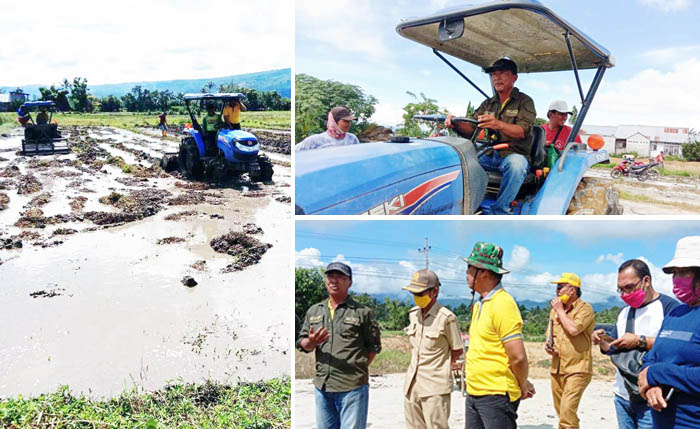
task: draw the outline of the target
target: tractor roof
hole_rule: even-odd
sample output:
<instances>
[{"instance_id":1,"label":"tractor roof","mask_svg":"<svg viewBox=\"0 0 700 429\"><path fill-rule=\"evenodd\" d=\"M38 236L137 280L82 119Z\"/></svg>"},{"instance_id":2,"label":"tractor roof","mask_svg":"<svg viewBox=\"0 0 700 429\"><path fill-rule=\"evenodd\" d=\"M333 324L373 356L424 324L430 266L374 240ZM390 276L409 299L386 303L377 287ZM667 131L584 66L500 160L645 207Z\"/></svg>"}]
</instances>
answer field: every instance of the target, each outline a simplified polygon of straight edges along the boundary
<instances>
[{"instance_id":1,"label":"tractor roof","mask_svg":"<svg viewBox=\"0 0 700 429\"><path fill-rule=\"evenodd\" d=\"M217 100L238 99L245 98L245 95L241 93L191 93L183 95L183 100Z\"/></svg>"},{"instance_id":2,"label":"tractor roof","mask_svg":"<svg viewBox=\"0 0 700 429\"><path fill-rule=\"evenodd\" d=\"M52 107L56 104L52 101L33 101L31 102L27 102L23 103L21 107Z\"/></svg>"},{"instance_id":3,"label":"tractor roof","mask_svg":"<svg viewBox=\"0 0 700 429\"><path fill-rule=\"evenodd\" d=\"M524 73L569 70L573 69L565 37L568 32L577 69L594 69L600 66L614 67L614 60L609 51L536 0L501 0L475 5L468 5L446 9L426 17L409 19L400 23L395 29L401 36L481 67L487 67L501 57L508 56L517 63L518 71Z\"/></svg>"}]
</instances>

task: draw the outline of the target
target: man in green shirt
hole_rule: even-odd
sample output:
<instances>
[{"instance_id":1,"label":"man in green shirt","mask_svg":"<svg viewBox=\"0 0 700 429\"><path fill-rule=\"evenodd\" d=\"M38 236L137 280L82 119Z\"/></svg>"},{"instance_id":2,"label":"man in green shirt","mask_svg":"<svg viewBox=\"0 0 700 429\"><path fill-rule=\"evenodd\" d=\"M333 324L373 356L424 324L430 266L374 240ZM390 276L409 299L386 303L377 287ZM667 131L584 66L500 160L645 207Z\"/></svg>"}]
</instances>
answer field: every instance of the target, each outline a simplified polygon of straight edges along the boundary
<instances>
[{"instance_id":1,"label":"man in green shirt","mask_svg":"<svg viewBox=\"0 0 700 429\"><path fill-rule=\"evenodd\" d=\"M518 77L516 63L506 56L494 62L492 66L484 68L484 72L489 74L496 94L483 102L474 113L474 119L477 119L479 128L498 131L501 135L500 143L508 144L506 148L494 150L490 154L481 156L478 161L485 170L499 172L503 174L497 198L491 207L489 214L499 215L511 214L510 204L514 201L530 167L531 136L536 114L533 99L521 92L514 85ZM453 124L451 119L455 116L450 115L445 121L446 128L454 128L459 135L470 136L474 133L474 125L464 122Z\"/></svg>"},{"instance_id":2,"label":"man in green shirt","mask_svg":"<svg viewBox=\"0 0 700 429\"><path fill-rule=\"evenodd\" d=\"M214 103L210 102L206 105L207 113L202 118L202 124L203 138L205 145L205 152L207 156L215 155L217 144L216 145L218 131L221 127L222 123L220 115L216 113L216 107Z\"/></svg>"},{"instance_id":3,"label":"man in green shirt","mask_svg":"<svg viewBox=\"0 0 700 429\"><path fill-rule=\"evenodd\" d=\"M347 293L352 283L352 272L349 266L340 262L332 262L327 267L325 273L325 285L330 298L312 306L308 310L296 344L298 349L307 353L314 351L316 360L316 374L314 378L317 428L322 429L364 429L367 423L369 366L377 353L381 351L380 334L378 324L371 310L367 307L354 301Z\"/></svg>"}]
</instances>

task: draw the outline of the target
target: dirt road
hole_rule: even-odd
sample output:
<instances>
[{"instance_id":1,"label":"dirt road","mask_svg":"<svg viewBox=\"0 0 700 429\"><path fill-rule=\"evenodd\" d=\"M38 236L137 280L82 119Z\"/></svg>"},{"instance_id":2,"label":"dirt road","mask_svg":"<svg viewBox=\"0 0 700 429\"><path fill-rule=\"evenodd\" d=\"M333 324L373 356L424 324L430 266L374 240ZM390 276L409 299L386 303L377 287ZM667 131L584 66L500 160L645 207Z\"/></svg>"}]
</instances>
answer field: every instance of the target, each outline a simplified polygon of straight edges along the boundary
<instances>
[{"instance_id":1,"label":"dirt road","mask_svg":"<svg viewBox=\"0 0 700 429\"><path fill-rule=\"evenodd\" d=\"M636 179L624 177L620 179L611 179L609 170L595 169L590 169L586 172L585 177L592 177L601 179L607 182L614 183L618 190L622 193L620 201L624 208L624 215L662 215L666 214L687 215L696 215L700 213L700 179L679 177L675 178L661 177L657 180L641 182Z\"/></svg>"},{"instance_id":2,"label":"dirt road","mask_svg":"<svg viewBox=\"0 0 700 429\"><path fill-rule=\"evenodd\" d=\"M403 388L404 374L390 374L371 378L370 383L368 428L405 428L403 406ZM579 412L580 428L609 428L616 427L616 422L612 392L612 382L593 380L583 395ZM558 422L553 406L549 379L531 379L538 393L532 398L521 402L518 412L518 427L525 429L550 429L557 428ZM314 394L313 385L309 379L296 379L294 386L294 416L296 429L310 429L315 427ZM464 400L460 391L452 392L451 404L450 428L464 428Z\"/></svg>"},{"instance_id":3,"label":"dirt road","mask_svg":"<svg viewBox=\"0 0 700 429\"><path fill-rule=\"evenodd\" d=\"M75 150L69 155L30 158L16 155L21 138L18 132L0 140L0 271L4 285L0 290L0 324L3 328L3 346L0 350L0 397L53 392L60 384L68 384L73 391L111 397L132 386L156 390L171 380L200 381L209 378L228 383L289 375L290 288L280 287L289 281L291 173L288 156L276 165L272 183L258 184L241 179L218 188L164 173L153 165L163 152L176 150L178 143L116 129L79 127L68 131ZM191 288L182 284L184 276L191 276L198 284Z\"/></svg>"}]
</instances>

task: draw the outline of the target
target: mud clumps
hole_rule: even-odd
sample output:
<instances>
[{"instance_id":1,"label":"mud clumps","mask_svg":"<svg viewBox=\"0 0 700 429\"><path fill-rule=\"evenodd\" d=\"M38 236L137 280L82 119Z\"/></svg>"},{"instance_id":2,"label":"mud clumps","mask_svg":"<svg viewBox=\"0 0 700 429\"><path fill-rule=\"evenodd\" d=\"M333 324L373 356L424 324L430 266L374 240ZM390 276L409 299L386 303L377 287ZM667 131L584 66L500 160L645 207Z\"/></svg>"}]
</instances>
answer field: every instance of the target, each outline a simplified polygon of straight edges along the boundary
<instances>
[{"instance_id":1,"label":"mud clumps","mask_svg":"<svg viewBox=\"0 0 700 429\"><path fill-rule=\"evenodd\" d=\"M30 200L30 201L26 207L41 207L49 203L51 199L52 195L52 194L48 192L44 192Z\"/></svg>"},{"instance_id":2,"label":"mud clumps","mask_svg":"<svg viewBox=\"0 0 700 429\"><path fill-rule=\"evenodd\" d=\"M10 180L0 180L0 190L8 190L13 189L16 187L16 183L14 181Z\"/></svg>"},{"instance_id":3,"label":"mud clumps","mask_svg":"<svg viewBox=\"0 0 700 429\"><path fill-rule=\"evenodd\" d=\"M21 195L34 193L39 191L43 188L41 184L32 173L18 177L17 193Z\"/></svg>"},{"instance_id":4,"label":"mud clumps","mask_svg":"<svg viewBox=\"0 0 700 429\"><path fill-rule=\"evenodd\" d=\"M187 210L189 211L184 211L168 215L163 219L167 220L174 221L179 221L186 217L198 215L198 212L193 210Z\"/></svg>"},{"instance_id":5,"label":"mud clumps","mask_svg":"<svg viewBox=\"0 0 700 429\"><path fill-rule=\"evenodd\" d=\"M83 196L78 196L73 199L72 199L70 203L71 211L75 213L78 213L82 211L87 201L87 198Z\"/></svg>"},{"instance_id":6,"label":"mud clumps","mask_svg":"<svg viewBox=\"0 0 700 429\"><path fill-rule=\"evenodd\" d=\"M131 192L128 196L115 192L105 197L101 197L99 201L104 204L111 205L121 209L122 213L113 213L92 211L84 214L84 217L90 220L97 225L109 225L120 224L142 219L154 215L163 209L166 199L171 195L170 191L157 189L139 189Z\"/></svg>"},{"instance_id":7,"label":"mud clumps","mask_svg":"<svg viewBox=\"0 0 700 429\"><path fill-rule=\"evenodd\" d=\"M204 260L200 260L190 265L190 267L198 271L206 271L206 261Z\"/></svg>"},{"instance_id":8,"label":"mud clumps","mask_svg":"<svg viewBox=\"0 0 700 429\"><path fill-rule=\"evenodd\" d=\"M174 206L181 205L193 205L200 204L206 202L205 195L201 192L190 191L173 198L168 199L168 205Z\"/></svg>"},{"instance_id":9,"label":"mud clumps","mask_svg":"<svg viewBox=\"0 0 700 429\"><path fill-rule=\"evenodd\" d=\"M77 232L75 229L69 228L59 228L55 230L52 235L54 236L61 235L71 235L76 233Z\"/></svg>"},{"instance_id":10,"label":"mud clumps","mask_svg":"<svg viewBox=\"0 0 700 429\"><path fill-rule=\"evenodd\" d=\"M261 130L255 130L255 133L262 147L271 152L290 154L291 152L291 134L287 132L273 132Z\"/></svg>"},{"instance_id":11,"label":"mud clumps","mask_svg":"<svg viewBox=\"0 0 700 429\"><path fill-rule=\"evenodd\" d=\"M15 237L12 237L4 239L0 238L0 249L9 250L15 249L19 249L23 247L23 244L21 240Z\"/></svg>"},{"instance_id":12,"label":"mud clumps","mask_svg":"<svg viewBox=\"0 0 700 429\"><path fill-rule=\"evenodd\" d=\"M178 243L187 241L183 238L179 237L168 237L161 239L157 239L156 244L160 245Z\"/></svg>"},{"instance_id":13,"label":"mud clumps","mask_svg":"<svg viewBox=\"0 0 700 429\"><path fill-rule=\"evenodd\" d=\"M275 198L276 201L287 204L291 203L291 197L287 196L279 196Z\"/></svg>"},{"instance_id":14,"label":"mud clumps","mask_svg":"<svg viewBox=\"0 0 700 429\"><path fill-rule=\"evenodd\" d=\"M64 288L53 288L55 289L35 291L29 294L32 298L52 298L57 296L61 296L65 290Z\"/></svg>"},{"instance_id":15,"label":"mud clumps","mask_svg":"<svg viewBox=\"0 0 700 429\"><path fill-rule=\"evenodd\" d=\"M257 234L262 234L263 232L262 228L261 228L253 223L250 223L243 225L243 232L250 235Z\"/></svg>"},{"instance_id":16,"label":"mud clumps","mask_svg":"<svg viewBox=\"0 0 700 429\"><path fill-rule=\"evenodd\" d=\"M12 178L19 177L21 174L19 167L16 166L16 165L12 165L7 167L2 170L0 170L0 177Z\"/></svg>"},{"instance_id":17,"label":"mud clumps","mask_svg":"<svg viewBox=\"0 0 700 429\"><path fill-rule=\"evenodd\" d=\"M200 182L185 182L187 183L180 182L176 182L175 185L176 187L189 190L207 190L211 187L208 183Z\"/></svg>"},{"instance_id":18,"label":"mud clumps","mask_svg":"<svg viewBox=\"0 0 700 429\"><path fill-rule=\"evenodd\" d=\"M134 200L122 194L116 192L112 192L109 196L101 197L97 200L103 204L113 206L120 209L127 210L132 208L137 204Z\"/></svg>"},{"instance_id":19,"label":"mud clumps","mask_svg":"<svg viewBox=\"0 0 700 429\"><path fill-rule=\"evenodd\" d=\"M184 276L181 282L184 286L191 287L193 287L197 285L198 283L195 279L190 276Z\"/></svg>"},{"instance_id":20,"label":"mud clumps","mask_svg":"<svg viewBox=\"0 0 700 429\"><path fill-rule=\"evenodd\" d=\"M5 193L1 193L0 191L0 210L5 210L7 207L10 201L9 196Z\"/></svg>"},{"instance_id":21,"label":"mud clumps","mask_svg":"<svg viewBox=\"0 0 700 429\"><path fill-rule=\"evenodd\" d=\"M230 232L222 236L212 239L210 243L211 247L218 253L225 253L234 257L234 262L230 264L221 271L224 273L233 272L242 270L251 265L257 264L268 249L272 247L272 244L263 243L257 239L249 235L242 232Z\"/></svg>"}]
</instances>

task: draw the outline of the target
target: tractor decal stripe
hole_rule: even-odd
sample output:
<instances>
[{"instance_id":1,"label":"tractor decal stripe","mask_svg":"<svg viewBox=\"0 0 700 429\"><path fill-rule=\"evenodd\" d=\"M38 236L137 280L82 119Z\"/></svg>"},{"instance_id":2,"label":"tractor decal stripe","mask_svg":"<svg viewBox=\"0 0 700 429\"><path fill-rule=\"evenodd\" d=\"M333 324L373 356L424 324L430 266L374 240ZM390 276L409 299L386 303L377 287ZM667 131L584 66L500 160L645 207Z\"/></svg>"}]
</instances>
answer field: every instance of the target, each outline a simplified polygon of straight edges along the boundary
<instances>
[{"instance_id":1,"label":"tractor decal stripe","mask_svg":"<svg viewBox=\"0 0 700 429\"><path fill-rule=\"evenodd\" d=\"M456 171L445 174L431 179L417 186L405 194L404 199L405 205L403 209L394 214L409 214L415 209L442 190L450 185L459 175L460 171L456 169Z\"/></svg>"}]
</instances>

